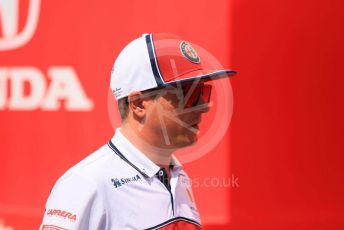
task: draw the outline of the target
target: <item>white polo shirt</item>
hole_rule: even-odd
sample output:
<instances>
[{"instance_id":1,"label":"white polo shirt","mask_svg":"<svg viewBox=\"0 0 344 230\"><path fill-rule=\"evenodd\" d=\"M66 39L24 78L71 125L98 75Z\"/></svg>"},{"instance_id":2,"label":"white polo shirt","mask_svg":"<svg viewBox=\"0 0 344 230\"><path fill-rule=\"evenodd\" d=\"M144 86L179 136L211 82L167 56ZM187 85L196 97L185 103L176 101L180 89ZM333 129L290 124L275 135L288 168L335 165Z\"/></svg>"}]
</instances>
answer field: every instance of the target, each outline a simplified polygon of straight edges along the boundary
<instances>
[{"instance_id":1,"label":"white polo shirt","mask_svg":"<svg viewBox=\"0 0 344 230\"><path fill-rule=\"evenodd\" d=\"M171 177L169 184L165 171L155 164L125 138L118 128L113 138L105 145L67 171L57 182L52 190L47 202L44 217L40 229L71 229L93 230L98 229L181 229L200 229L200 217L194 201L188 176L182 169L181 164L173 157L171 171Z\"/></svg>"}]
</instances>

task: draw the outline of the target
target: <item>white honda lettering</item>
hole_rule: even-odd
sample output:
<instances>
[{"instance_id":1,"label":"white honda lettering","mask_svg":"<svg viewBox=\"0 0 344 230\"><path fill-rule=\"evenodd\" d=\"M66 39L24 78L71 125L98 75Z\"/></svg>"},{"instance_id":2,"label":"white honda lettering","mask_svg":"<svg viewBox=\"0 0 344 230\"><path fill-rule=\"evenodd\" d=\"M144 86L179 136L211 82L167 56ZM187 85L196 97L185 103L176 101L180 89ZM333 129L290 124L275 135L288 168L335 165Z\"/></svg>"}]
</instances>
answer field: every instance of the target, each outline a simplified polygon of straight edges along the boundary
<instances>
[{"instance_id":1,"label":"white honda lettering","mask_svg":"<svg viewBox=\"0 0 344 230\"><path fill-rule=\"evenodd\" d=\"M46 86L46 82L45 82L43 73L39 69L31 67L22 67L20 68L13 68L8 70L8 75L10 76L11 84L11 95L8 106L10 110L33 110L39 108L40 104L45 92ZM26 96L24 86L26 82L30 87L30 91Z\"/></svg>"},{"instance_id":2,"label":"white honda lettering","mask_svg":"<svg viewBox=\"0 0 344 230\"><path fill-rule=\"evenodd\" d=\"M71 67L51 67L48 71L48 75L51 79L51 84L42 107L43 110L56 110L60 108L60 104L59 100L63 99L66 101L65 106L66 110L91 110L93 107L93 102L89 99L87 97L83 90L75 72Z\"/></svg>"},{"instance_id":3,"label":"white honda lettering","mask_svg":"<svg viewBox=\"0 0 344 230\"><path fill-rule=\"evenodd\" d=\"M0 110L5 108L6 106L7 90L7 74L5 69L1 68L0 69Z\"/></svg>"},{"instance_id":4,"label":"white honda lettering","mask_svg":"<svg viewBox=\"0 0 344 230\"><path fill-rule=\"evenodd\" d=\"M89 98L87 96L74 69L68 66L57 66L48 68L47 77L46 77L40 69L33 67L14 67L8 68L4 67L0 67L0 110L8 109L11 110L32 110L39 109L53 111L60 110L63 105L66 111L89 111L93 109L94 105L93 101ZM50 82L45 78L50 78Z\"/></svg>"}]
</instances>

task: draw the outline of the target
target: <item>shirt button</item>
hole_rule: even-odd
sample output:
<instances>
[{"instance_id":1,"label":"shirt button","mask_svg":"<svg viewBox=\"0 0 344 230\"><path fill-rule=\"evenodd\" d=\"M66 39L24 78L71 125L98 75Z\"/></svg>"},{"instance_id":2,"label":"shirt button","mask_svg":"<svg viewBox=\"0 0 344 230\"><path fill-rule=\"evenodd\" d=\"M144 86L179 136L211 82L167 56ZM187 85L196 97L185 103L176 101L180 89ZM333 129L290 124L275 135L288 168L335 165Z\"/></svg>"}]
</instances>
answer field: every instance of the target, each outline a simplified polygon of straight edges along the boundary
<instances>
[{"instance_id":1,"label":"shirt button","mask_svg":"<svg viewBox=\"0 0 344 230\"><path fill-rule=\"evenodd\" d=\"M159 176L163 176L163 174L164 174L162 170L159 171Z\"/></svg>"}]
</instances>

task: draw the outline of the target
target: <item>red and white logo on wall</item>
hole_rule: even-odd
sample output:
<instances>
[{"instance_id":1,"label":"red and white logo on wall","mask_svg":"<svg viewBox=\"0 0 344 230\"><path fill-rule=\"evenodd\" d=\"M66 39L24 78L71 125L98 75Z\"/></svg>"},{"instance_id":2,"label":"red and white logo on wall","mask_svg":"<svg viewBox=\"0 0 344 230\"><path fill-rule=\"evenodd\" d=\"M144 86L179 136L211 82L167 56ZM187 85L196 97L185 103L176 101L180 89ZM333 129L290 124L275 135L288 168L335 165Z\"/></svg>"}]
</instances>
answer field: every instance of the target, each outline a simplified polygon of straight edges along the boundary
<instances>
[{"instance_id":1,"label":"red and white logo on wall","mask_svg":"<svg viewBox=\"0 0 344 230\"><path fill-rule=\"evenodd\" d=\"M49 66L46 72L34 66L29 66L28 65L11 67L5 66L0 66L0 110L32 110L55 111L63 108L68 111L89 111L93 109L94 105L93 101L87 97L74 67L70 66ZM20 48L29 43L37 28L40 10L40 0L30 0L28 4L27 15L23 28L19 29L19 20L21 15L20 4L20 0L0 0L0 27L1 31L0 44L0 51L8 51Z\"/></svg>"},{"instance_id":2,"label":"red and white logo on wall","mask_svg":"<svg viewBox=\"0 0 344 230\"><path fill-rule=\"evenodd\" d=\"M2 36L0 39L0 51L9 50L19 48L29 42L33 35L36 29L38 23L40 8L40 0L30 0L27 15L26 22L24 28L19 32L19 17L20 15L19 0L0 0L0 20L2 31Z\"/></svg>"}]
</instances>

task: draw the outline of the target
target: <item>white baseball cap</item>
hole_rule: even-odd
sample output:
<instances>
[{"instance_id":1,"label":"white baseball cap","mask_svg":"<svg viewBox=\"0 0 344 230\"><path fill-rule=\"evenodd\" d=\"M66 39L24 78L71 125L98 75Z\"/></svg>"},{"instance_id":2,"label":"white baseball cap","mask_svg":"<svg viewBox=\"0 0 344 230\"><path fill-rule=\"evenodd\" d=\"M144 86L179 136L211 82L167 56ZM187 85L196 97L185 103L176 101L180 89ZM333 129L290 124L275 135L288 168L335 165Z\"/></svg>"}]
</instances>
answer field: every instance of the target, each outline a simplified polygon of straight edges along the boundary
<instances>
[{"instance_id":1,"label":"white baseball cap","mask_svg":"<svg viewBox=\"0 0 344 230\"><path fill-rule=\"evenodd\" d=\"M203 48L195 44L188 42L173 34L160 34L145 34L129 43L121 52L114 63L111 74L111 81L110 85L112 92L115 96L116 100L126 97L133 91L142 91L178 83L183 83L189 81L200 80L204 81L233 76L237 72L229 69L224 69L213 55Z\"/></svg>"}]
</instances>

